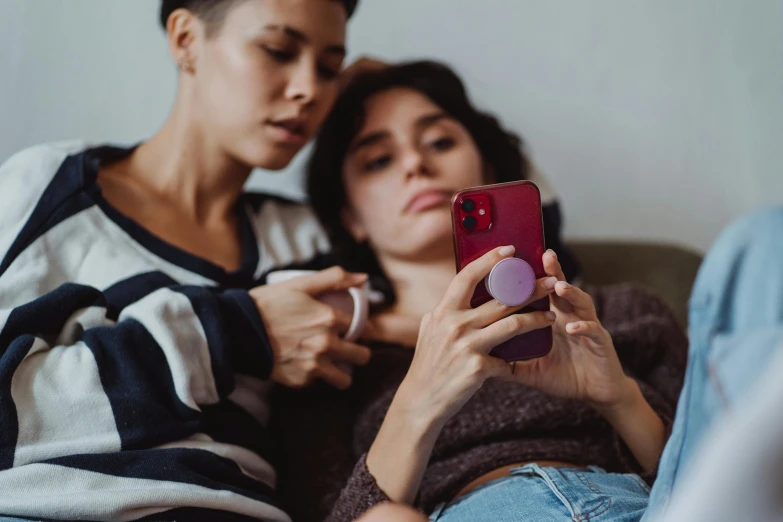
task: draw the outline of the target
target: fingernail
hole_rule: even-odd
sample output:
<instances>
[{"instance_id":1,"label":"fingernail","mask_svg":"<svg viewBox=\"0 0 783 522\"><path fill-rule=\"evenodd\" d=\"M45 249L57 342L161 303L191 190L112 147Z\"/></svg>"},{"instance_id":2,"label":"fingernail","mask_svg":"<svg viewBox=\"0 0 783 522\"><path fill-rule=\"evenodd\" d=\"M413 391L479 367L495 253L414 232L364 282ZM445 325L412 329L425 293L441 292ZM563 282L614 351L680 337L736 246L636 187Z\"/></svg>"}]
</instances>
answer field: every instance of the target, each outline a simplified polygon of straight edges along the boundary
<instances>
[{"instance_id":1,"label":"fingernail","mask_svg":"<svg viewBox=\"0 0 783 522\"><path fill-rule=\"evenodd\" d=\"M503 256L508 256L514 253L516 248L512 245L502 247L499 251L499 254Z\"/></svg>"},{"instance_id":2,"label":"fingernail","mask_svg":"<svg viewBox=\"0 0 783 522\"><path fill-rule=\"evenodd\" d=\"M351 275L353 280L358 282L362 282L368 279L368 274L360 273L354 273Z\"/></svg>"},{"instance_id":3,"label":"fingernail","mask_svg":"<svg viewBox=\"0 0 783 522\"><path fill-rule=\"evenodd\" d=\"M569 289L573 286L572 285L565 281L562 281L562 284L563 288Z\"/></svg>"},{"instance_id":4,"label":"fingernail","mask_svg":"<svg viewBox=\"0 0 783 522\"><path fill-rule=\"evenodd\" d=\"M579 330L580 328L580 324L576 323L569 323L567 326L567 328L573 331L575 330Z\"/></svg>"},{"instance_id":5,"label":"fingernail","mask_svg":"<svg viewBox=\"0 0 783 522\"><path fill-rule=\"evenodd\" d=\"M556 318L557 317L555 312L551 311L547 312L546 313L546 318L551 321L555 320Z\"/></svg>"},{"instance_id":6,"label":"fingernail","mask_svg":"<svg viewBox=\"0 0 783 522\"><path fill-rule=\"evenodd\" d=\"M555 258L556 259L557 259L557 255L555 251L551 249L548 249L548 252L552 254Z\"/></svg>"},{"instance_id":7,"label":"fingernail","mask_svg":"<svg viewBox=\"0 0 783 522\"><path fill-rule=\"evenodd\" d=\"M543 286L546 290L550 290L554 288L558 280L556 277L550 277L543 281Z\"/></svg>"}]
</instances>

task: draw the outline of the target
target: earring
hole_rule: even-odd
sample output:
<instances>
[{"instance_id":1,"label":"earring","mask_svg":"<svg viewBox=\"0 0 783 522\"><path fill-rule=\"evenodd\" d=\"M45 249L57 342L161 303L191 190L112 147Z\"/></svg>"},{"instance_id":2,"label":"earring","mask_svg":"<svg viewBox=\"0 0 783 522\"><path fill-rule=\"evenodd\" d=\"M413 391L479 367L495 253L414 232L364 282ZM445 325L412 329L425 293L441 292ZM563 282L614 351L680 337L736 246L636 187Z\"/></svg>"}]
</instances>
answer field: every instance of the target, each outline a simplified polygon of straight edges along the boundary
<instances>
[{"instance_id":1,"label":"earring","mask_svg":"<svg viewBox=\"0 0 783 522\"><path fill-rule=\"evenodd\" d=\"M190 59L186 58L183 58L182 60L178 62L178 66L179 68L182 72L191 73L195 70L194 69Z\"/></svg>"}]
</instances>

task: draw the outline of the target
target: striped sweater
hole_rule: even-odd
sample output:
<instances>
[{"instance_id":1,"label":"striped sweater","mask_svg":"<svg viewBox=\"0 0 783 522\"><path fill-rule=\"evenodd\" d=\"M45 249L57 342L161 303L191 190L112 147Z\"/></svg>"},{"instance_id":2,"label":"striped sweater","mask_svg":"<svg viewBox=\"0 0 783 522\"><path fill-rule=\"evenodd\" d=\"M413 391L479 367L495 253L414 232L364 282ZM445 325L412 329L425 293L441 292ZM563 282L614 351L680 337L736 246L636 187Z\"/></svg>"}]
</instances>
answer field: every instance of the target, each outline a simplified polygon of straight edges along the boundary
<instances>
[{"instance_id":1,"label":"striped sweater","mask_svg":"<svg viewBox=\"0 0 783 522\"><path fill-rule=\"evenodd\" d=\"M109 147L87 148L81 143L35 147L17 154L0 168L0 515L61 520L290 520L276 497L265 398L273 359L263 322L247 290L261 284L270 270L283 267L318 268L326 265L328 241L306 207L270 197L246 193L240 200L244 260L240 269L232 273L166 243L116 210L103 198L96 182L100 163L121 159L131 150Z\"/></svg>"}]
</instances>

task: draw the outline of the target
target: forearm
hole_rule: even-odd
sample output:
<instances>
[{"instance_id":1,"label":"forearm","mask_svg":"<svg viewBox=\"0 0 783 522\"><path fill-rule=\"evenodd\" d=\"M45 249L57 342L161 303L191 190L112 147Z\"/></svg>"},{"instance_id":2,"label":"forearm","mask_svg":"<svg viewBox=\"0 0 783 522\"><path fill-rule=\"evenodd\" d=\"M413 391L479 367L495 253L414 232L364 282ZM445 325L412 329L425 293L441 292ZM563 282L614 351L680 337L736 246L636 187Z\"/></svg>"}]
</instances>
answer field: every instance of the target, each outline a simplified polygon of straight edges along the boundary
<instances>
[{"instance_id":1,"label":"forearm","mask_svg":"<svg viewBox=\"0 0 783 522\"><path fill-rule=\"evenodd\" d=\"M439 423L416 415L412 408L413 403L405 394L401 388L395 396L379 432L367 455L367 467L384 493L393 501L412 505L415 499L425 470L432 452L433 447L442 427Z\"/></svg>"},{"instance_id":2,"label":"forearm","mask_svg":"<svg viewBox=\"0 0 783 522\"><path fill-rule=\"evenodd\" d=\"M623 401L610 407L595 406L623 440L641 466L648 472L653 470L658 462L666 441L666 428L661 418L650 405L642 393L637 382L629 377L628 384L628 391Z\"/></svg>"}]
</instances>

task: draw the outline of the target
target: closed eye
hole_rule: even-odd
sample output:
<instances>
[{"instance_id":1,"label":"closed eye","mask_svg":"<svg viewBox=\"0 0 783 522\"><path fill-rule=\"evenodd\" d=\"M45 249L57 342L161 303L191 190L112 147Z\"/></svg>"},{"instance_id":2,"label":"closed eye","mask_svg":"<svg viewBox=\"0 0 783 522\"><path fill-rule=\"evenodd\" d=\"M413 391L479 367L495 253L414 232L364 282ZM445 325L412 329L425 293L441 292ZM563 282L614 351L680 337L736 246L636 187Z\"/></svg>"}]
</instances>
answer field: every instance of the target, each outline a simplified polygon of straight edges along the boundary
<instances>
[{"instance_id":1,"label":"closed eye","mask_svg":"<svg viewBox=\"0 0 783 522\"><path fill-rule=\"evenodd\" d=\"M336 79L340 72L341 71L333 69L323 66L318 66L318 72L321 77L327 80L331 80Z\"/></svg>"},{"instance_id":2,"label":"closed eye","mask_svg":"<svg viewBox=\"0 0 783 522\"><path fill-rule=\"evenodd\" d=\"M266 46L262 48L274 59L279 62L284 63L291 61L294 57L294 53Z\"/></svg>"},{"instance_id":3,"label":"closed eye","mask_svg":"<svg viewBox=\"0 0 783 522\"><path fill-rule=\"evenodd\" d=\"M454 146L455 142L452 138L446 137L434 141L434 142L430 143L429 148L436 151L445 151L450 149Z\"/></svg>"},{"instance_id":4,"label":"closed eye","mask_svg":"<svg viewBox=\"0 0 783 522\"><path fill-rule=\"evenodd\" d=\"M363 170L367 172L373 172L381 170L388 166L391 162L392 159L390 155L384 155L368 162L364 164Z\"/></svg>"}]
</instances>

